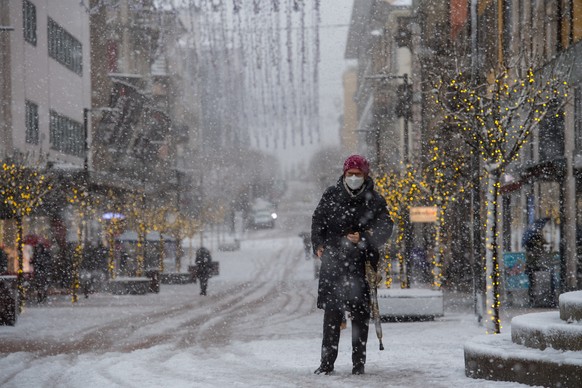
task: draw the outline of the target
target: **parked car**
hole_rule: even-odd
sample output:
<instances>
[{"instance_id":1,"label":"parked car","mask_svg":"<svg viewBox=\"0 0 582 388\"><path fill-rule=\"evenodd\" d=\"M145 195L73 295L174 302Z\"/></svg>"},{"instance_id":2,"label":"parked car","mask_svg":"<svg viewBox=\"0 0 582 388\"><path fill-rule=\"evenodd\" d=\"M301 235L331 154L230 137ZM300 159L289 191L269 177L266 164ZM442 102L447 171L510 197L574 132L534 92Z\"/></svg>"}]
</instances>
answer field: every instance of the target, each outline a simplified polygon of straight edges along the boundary
<instances>
[{"instance_id":1,"label":"parked car","mask_svg":"<svg viewBox=\"0 0 582 388\"><path fill-rule=\"evenodd\" d=\"M274 228L275 224L275 220L277 219L277 213L268 209L259 209L261 210L256 210L252 212L251 217L251 226L258 228Z\"/></svg>"}]
</instances>

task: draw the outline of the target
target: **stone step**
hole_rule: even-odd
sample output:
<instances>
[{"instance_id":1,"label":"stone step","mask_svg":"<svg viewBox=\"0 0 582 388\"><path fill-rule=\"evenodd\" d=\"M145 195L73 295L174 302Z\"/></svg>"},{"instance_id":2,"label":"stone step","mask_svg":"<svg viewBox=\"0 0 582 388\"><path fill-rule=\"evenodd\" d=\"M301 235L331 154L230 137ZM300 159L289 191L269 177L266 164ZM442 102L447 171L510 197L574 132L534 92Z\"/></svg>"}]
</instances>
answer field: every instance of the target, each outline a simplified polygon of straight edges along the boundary
<instances>
[{"instance_id":1,"label":"stone step","mask_svg":"<svg viewBox=\"0 0 582 388\"><path fill-rule=\"evenodd\" d=\"M146 294L150 291L151 279L144 277L119 277L109 281L107 287L108 291L116 295L125 295L129 294L134 295L142 295Z\"/></svg>"},{"instance_id":2,"label":"stone step","mask_svg":"<svg viewBox=\"0 0 582 388\"><path fill-rule=\"evenodd\" d=\"M569 323L560 319L560 315L558 311L549 311L551 312L532 313L514 317L511 322L511 336L514 343L531 348L543 350L550 348L561 350L578 351L582 351L582 322L578 321Z\"/></svg>"},{"instance_id":3,"label":"stone step","mask_svg":"<svg viewBox=\"0 0 582 388\"><path fill-rule=\"evenodd\" d=\"M442 317L444 314L443 292L429 289L402 289L396 288L394 289L377 289L378 302L381 318L385 321L421 321L432 320L436 317Z\"/></svg>"},{"instance_id":4,"label":"stone step","mask_svg":"<svg viewBox=\"0 0 582 388\"><path fill-rule=\"evenodd\" d=\"M174 285L179 284L185 284L192 283L193 279L192 280L192 275L189 273L163 273L161 274L160 275L160 280L161 284L170 284Z\"/></svg>"},{"instance_id":5,"label":"stone step","mask_svg":"<svg viewBox=\"0 0 582 388\"><path fill-rule=\"evenodd\" d=\"M572 291L560 295L559 300L560 318L565 321L582 321L582 291Z\"/></svg>"},{"instance_id":6,"label":"stone step","mask_svg":"<svg viewBox=\"0 0 582 388\"><path fill-rule=\"evenodd\" d=\"M19 312L19 295L17 287L17 276L7 275L5 276L0 276L0 325L6 325L15 326Z\"/></svg>"},{"instance_id":7,"label":"stone step","mask_svg":"<svg viewBox=\"0 0 582 388\"><path fill-rule=\"evenodd\" d=\"M527 347L513 343L509 332L497 335L485 335L477 337L466 343L464 347L465 363L465 372L468 377L500 381L509 381L538 386L567 388L582 387L582 352L572 352L547 348L543 351Z\"/></svg>"}]
</instances>

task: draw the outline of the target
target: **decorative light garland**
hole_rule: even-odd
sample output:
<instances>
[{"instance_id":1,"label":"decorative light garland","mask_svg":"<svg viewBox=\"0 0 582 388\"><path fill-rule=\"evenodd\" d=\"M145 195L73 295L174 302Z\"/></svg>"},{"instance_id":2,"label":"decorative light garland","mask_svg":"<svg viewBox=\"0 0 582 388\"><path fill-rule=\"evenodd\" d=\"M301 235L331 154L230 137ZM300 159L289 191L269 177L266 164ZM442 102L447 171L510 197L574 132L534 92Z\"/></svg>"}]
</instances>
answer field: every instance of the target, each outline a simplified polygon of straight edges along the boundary
<instances>
[{"instance_id":1,"label":"decorative light garland","mask_svg":"<svg viewBox=\"0 0 582 388\"><path fill-rule=\"evenodd\" d=\"M568 83L559 81L553 74L546 75L546 82L537 82L532 68L527 69L523 77L519 78L519 70L502 68L495 75L491 74L490 82L480 85L475 84L460 73L454 78L446 81L442 75L435 88L435 103L442 111L444 120L453 128L459 128L465 142L480 154L488 180L486 192L487 196L485 203L487 218L484 226L486 230L486 252L485 269L486 275L487 312L493 333L498 333L502 330L499 313L501 281L497 248L497 243L499 236L499 221L497 217L497 203L501 174L508 165L518 158L521 149L537 126L549 113L548 101L556 101L564 104L567 98ZM510 78L510 72L515 73L515 77Z\"/></svg>"},{"instance_id":2,"label":"decorative light garland","mask_svg":"<svg viewBox=\"0 0 582 388\"><path fill-rule=\"evenodd\" d=\"M243 97L237 98L225 97L216 103L225 112L223 128L232 128L240 139L252 139L260 147L286 148L290 145L303 145L319 141L318 67L320 56L319 26L320 22L320 0L313 4L300 0L247 1L233 0L231 8L224 2L198 1L185 6L190 8L191 25L198 31L194 34L201 40L196 46L198 53L197 57L203 60L202 66L214 69L212 77L218 85L226 76L227 82L218 86L224 90L242 89ZM252 110L246 107L246 100L255 102ZM282 48L286 48L286 60L282 54Z\"/></svg>"},{"instance_id":3,"label":"decorative light garland","mask_svg":"<svg viewBox=\"0 0 582 388\"><path fill-rule=\"evenodd\" d=\"M3 162L0 172L0 193L4 199L4 203L16 219L17 234L15 239L18 255L17 282L17 287L19 295L19 312L23 310L27 292L24 282L24 241L23 218L29 215L36 208L42 205L44 197L52 190L52 185L49 179L33 168L26 167L25 165L12 162Z\"/></svg>"}]
</instances>

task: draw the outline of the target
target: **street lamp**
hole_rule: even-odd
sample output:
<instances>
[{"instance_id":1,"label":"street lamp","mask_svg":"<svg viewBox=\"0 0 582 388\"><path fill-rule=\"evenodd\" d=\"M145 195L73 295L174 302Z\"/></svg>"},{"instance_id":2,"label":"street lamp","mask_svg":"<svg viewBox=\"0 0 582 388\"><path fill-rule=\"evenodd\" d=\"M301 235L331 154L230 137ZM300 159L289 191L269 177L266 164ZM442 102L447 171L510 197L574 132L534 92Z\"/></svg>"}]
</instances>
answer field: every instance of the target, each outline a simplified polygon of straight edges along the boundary
<instances>
[{"instance_id":1,"label":"street lamp","mask_svg":"<svg viewBox=\"0 0 582 388\"><path fill-rule=\"evenodd\" d=\"M89 131L90 120L89 116L91 112L114 111L120 111L116 108L104 107L96 107L94 108L83 108L83 157L82 180L82 185L85 195L89 196L90 151L90 129ZM85 210L82 215L83 233L82 250L85 247L88 234L87 215ZM112 222L116 218L112 218Z\"/></svg>"},{"instance_id":2,"label":"street lamp","mask_svg":"<svg viewBox=\"0 0 582 388\"><path fill-rule=\"evenodd\" d=\"M381 81L399 79L403 80L401 91L399 87L399 103L397 113L400 116L404 118L403 133L404 142L403 149L403 160L406 165L409 161L409 119L411 115L411 98L412 100L411 85L409 82L408 73L401 74L403 75L393 74L378 74L367 76L364 79L371 80L379 80ZM377 150L378 154L379 150Z\"/></svg>"},{"instance_id":3,"label":"street lamp","mask_svg":"<svg viewBox=\"0 0 582 388\"><path fill-rule=\"evenodd\" d=\"M90 135L89 130L89 123L90 119L89 114L93 112L119 112L119 108L105 107L97 107L93 108L83 108L83 118L84 140L84 156L83 169L87 177L88 176L89 168L90 146L89 139Z\"/></svg>"},{"instance_id":4,"label":"street lamp","mask_svg":"<svg viewBox=\"0 0 582 388\"><path fill-rule=\"evenodd\" d=\"M385 81L389 80L402 79L402 83L398 88L398 98L397 115L403 118L403 138L404 142L402 151L403 161L406 167L409 162L409 121L412 113L411 109L412 97L411 85L407 73L401 74L389 74L381 73L364 77L368 80L376 80ZM410 215L409 213L404 216L404 262L406 267L405 276L405 284L406 288L410 287L411 254L413 241L412 236L412 226L410 220ZM378 164L380 160L379 135L378 136L377 148Z\"/></svg>"}]
</instances>

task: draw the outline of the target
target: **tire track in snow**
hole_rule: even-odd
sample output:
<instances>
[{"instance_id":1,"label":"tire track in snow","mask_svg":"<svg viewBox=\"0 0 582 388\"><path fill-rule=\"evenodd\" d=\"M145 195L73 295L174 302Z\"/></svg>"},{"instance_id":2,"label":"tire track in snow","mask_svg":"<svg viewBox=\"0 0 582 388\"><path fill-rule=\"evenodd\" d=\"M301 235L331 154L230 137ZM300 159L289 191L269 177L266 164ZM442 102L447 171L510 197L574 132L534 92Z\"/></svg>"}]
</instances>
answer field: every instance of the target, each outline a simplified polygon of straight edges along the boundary
<instances>
[{"instance_id":1,"label":"tire track in snow","mask_svg":"<svg viewBox=\"0 0 582 388\"><path fill-rule=\"evenodd\" d=\"M278 314L284 316L281 321L288 321L294 318L296 308L292 311L286 311L288 306L297 296L282 295L280 291L280 284L285 284L287 279L293 276L298 260L297 249L289 238L282 247L273 254L259 259L261 269L255 277L255 285L250 292L239 299L237 303L226 309L221 309L218 316L199 317L186 325L196 330L185 335L183 346L189 346L195 343L205 347L214 347L220 344L226 344L233 339L240 340L240 333L250 332L260 335L260 328L266 324L266 317L272 317ZM313 298L307 289L298 295L303 300L308 298L313 305ZM296 306L303 306L305 303L295 303ZM282 303L277 301L283 297Z\"/></svg>"},{"instance_id":2,"label":"tire track in snow","mask_svg":"<svg viewBox=\"0 0 582 388\"><path fill-rule=\"evenodd\" d=\"M292 280L300 257L296 244L288 237L282 246L274 252L257 259L254 273L251 281L234 285L211 296L207 299L167 306L159 306L155 312L148 311L118 319L64 342L59 338L47 338L42 341L34 339L16 339L4 338L0 353L7 353L23 351L35 353L39 357L63 354L103 353L112 351L129 352L163 344L177 342L181 348L197 344L204 347L213 347L246 337L245 332L261 335L257 327L283 324L308 314L313 310L314 300L309 287L292 287L300 282ZM140 331L146 331L150 327L171 323L180 322L175 330L169 330L164 334L138 335Z\"/></svg>"}]
</instances>

